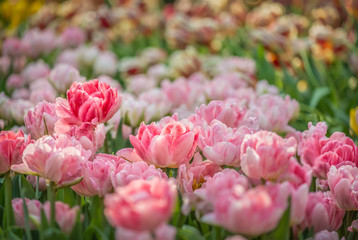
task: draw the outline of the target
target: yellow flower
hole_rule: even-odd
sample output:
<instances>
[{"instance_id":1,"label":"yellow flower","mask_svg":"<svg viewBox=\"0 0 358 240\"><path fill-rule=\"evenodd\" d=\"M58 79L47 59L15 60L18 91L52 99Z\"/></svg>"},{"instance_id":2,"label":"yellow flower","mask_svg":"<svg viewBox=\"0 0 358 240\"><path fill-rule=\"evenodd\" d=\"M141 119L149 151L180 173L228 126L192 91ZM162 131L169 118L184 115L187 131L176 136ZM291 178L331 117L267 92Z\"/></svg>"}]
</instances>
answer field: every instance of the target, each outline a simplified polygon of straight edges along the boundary
<instances>
[{"instance_id":1,"label":"yellow flower","mask_svg":"<svg viewBox=\"0 0 358 240\"><path fill-rule=\"evenodd\" d=\"M41 7L44 2L44 0L35 0L31 1L27 0L5 0L0 3L0 20L4 21L8 26L9 29L13 29L17 27L20 23L27 19L30 16L38 11Z\"/></svg>"},{"instance_id":2,"label":"yellow flower","mask_svg":"<svg viewBox=\"0 0 358 240\"><path fill-rule=\"evenodd\" d=\"M357 136L358 134L358 106L356 107L351 109L350 112L350 127Z\"/></svg>"}]
</instances>

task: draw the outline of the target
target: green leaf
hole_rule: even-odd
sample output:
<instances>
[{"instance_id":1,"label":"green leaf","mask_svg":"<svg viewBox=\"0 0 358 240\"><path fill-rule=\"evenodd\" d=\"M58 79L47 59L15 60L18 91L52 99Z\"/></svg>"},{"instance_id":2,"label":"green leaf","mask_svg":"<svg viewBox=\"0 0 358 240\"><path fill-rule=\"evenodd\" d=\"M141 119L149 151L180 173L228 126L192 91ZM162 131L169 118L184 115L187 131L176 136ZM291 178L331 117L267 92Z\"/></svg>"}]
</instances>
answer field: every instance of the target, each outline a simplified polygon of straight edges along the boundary
<instances>
[{"instance_id":1,"label":"green leaf","mask_svg":"<svg viewBox=\"0 0 358 240\"><path fill-rule=\"evenodd\" d=\"M310 103L310 107L315 108L322 99L330 93L330 89L327 87L320 87L315 89L311 100Z\"/></svg>"},{"instance_id":2,"label":"green leaf","mask_svg":"<svg viewBox=\"0 0 358 240\"><path fill-rule=\"evenodd\" d=\"M84 238L82 239L92 239L93 236L95 236L98 238L96 239L108 240L108 238L100 229L93 225L90 225L86 230L84 234Z\"/></svg>"},{"instance_id":3,"label":"green leaf","mask_svg":"<svg viewBox=\"0 0 358 240\"><path fill-rule=\"evenodd\" d=\"M192 226L187 225L183 225L183 227L182 228L178 230L177 235L177 239L185 240L189 240L193 239L198 240L205 240L205 239L201 234L199 231L199 230Z\"/></svg>"},{"instance_id":4,"label":"green leaf","mask_svg":"<svg viewBox=\"0 0 358 240\"><path fill-rule=\"evenodd\" d=\"M24 176L25 175L20 175L19 179L19 183L20 193L21 197L32 199L35 199L35 194L34 190L32 186L26 179Z\"/></svg>"}]
</instances>

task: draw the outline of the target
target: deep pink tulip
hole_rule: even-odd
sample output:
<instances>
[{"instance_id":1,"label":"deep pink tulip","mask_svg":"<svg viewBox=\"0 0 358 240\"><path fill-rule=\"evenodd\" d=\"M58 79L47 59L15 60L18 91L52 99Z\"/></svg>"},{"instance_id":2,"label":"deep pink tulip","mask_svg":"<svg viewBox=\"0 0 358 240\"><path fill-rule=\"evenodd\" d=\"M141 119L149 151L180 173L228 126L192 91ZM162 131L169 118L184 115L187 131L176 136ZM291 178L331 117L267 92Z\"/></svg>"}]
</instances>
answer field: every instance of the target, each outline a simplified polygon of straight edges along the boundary
<instances>
[{"instance_id":1,"label":"deep pink tulip","mask_svg":"<svg viewBox=\"0 0 358 240\"><path fill-rule=\"evenodd\" d=\"M98 80L94 80L82 83L74 82L71 86L67 93L67 100L62 98L57 98L56 107L56 111L60 120L56 123L55 130L57 132L67 132L70 125L80 125L84 123L95 125L108 121L115 113L119 109L121 102L121 96L119 96L117 90L111 87L107 84L98 82Z\"/></svg>"},{"instance_id":2,"label":"deep pink tulip","mask_svg":"<svg viewBox=\"0 0 358 240\"><path fill-rule=\"evenodd\" d=\"M14 165L22 163L22 158L23 152L26 147L31 141L30 136L26 136L20 129L17 133L10 131L1 131L0 134L0 174L4 174L10 170L12 165Z\"/></svg>"},{"instance_id":3,"label":"deep pink tulip","mask_svg":"<svg viewBox=\"0 0 358 240\"><path fill-rule=\"evenodd\" d=\"M136 180L123 187L116 188L115 193L106 195L104 200L105 208L104 213L111 225L117 227L121 227L137 231L149 231L153 230L163 223L168 221L173 211L177 195L177 192L175 184L163 179L155 178L149 181L143 180Z\"/></svg>"}]
</instances>

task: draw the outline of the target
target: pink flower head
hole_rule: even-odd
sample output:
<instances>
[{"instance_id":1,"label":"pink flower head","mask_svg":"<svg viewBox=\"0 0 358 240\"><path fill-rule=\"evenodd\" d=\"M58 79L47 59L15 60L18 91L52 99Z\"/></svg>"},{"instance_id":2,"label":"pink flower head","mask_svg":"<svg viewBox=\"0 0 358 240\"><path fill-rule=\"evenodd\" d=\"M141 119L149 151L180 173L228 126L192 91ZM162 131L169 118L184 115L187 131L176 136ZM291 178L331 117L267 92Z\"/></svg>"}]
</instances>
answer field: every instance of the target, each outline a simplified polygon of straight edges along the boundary
<instances>
[{"instance_id":1,"label":"pink flower head","mask_svg":"<svg viewBox=\"0 0 358 240\"><path fill-rule=\"evenodd\" d=\"M10 107L10 114L12 119L19 125L23 125L24 123L24 116L25 114L28 110L29 109L35 105L30 102L31 101L20 99L15 99L17 100L10 101L10 106L6 106L9 107Z\"/></svg>"},{"instance_id":2,"label":"pink flower head","mask_svg":"<svg viewBox=\"0 0 358 240\"><path fill-rule=\"evenodd\" d=\"M71 85L75 82L84 82L85 78L80 76L80 75L79 71L75 68L69 65L65 64L58 64L51 71L48 78L49 81L54 87L58 93L65 93L67 89L69 89Z\"/></svg>"},{"instance_id":3,"label":"pink flower head","mask_svg":"<svg viewBox=\"0 0 358 240\"><path fill-rule=\"evenodd\" d=\"M29 225L30 229L36 229L36 227L40 225L41 219L41 211L42 205L40 201L36 200L32 200L25 198L25 202L27 209L29 220ZM25 218L24 203L22 198L15 198L13 199L12 200L12 205L14 213L15 221L16 225L22 228L25 228Z\"/></svg>"},{"instance_id":4,"label":"pink flower head","mask_svg":"<svg viewBox=\"0 0 358 240\"><path fill-rule=\"evenodd\" d=\"M60 119L56 124L55 129L56 132L64 132L68 131L70 125L80 125L83 123L87 123L95 125L108 121L115 113L119 109L121 102L121 96L119 96L117 90L105 83L101 83L97 80L91 80L91 81L83 83L74 82L67 93L67 99L57 98L56 107L56 111Z\"/></svg>"},{"instance_id":5,"label":"pink flower head","mask_svg":"<svg viewBox=\"0 0 358 240\"><path fill-rule=\"evenodd\" d=\"M203 161L199 152L194 155L194 159L192 163L187 165L183 164L179 166L177 180L178 187L182 194L187 194L191 195L197 189L201 188L201 187L209 177L213 177L215 173L219 172L221 169L220 167L214 164L209 161Z\"/></svg>"},{"instance_id":6,"label":"pink flower head","mask_svg":"<svg viewBox=\"0 0 358 240\"><path fill-rule=\"evenodd\" d=\"M358 147L354 144L353 140L343 134L345 133L337 132L333 133L330 138L325 137L327 126L322 122L314 126L309 122L309 130L302 133L298 148L298 153L301 158L301 161L311 167L313 171L313 175L325 179L327 178L327 173L332 165L339 167L339 165L352 163L358 167Z\"/></svg>"},{"instance_id":7,"label":"pink flower head","mask_svg":"<svg viewBox=\"0 0 358 240\"><path fill-rule=\"evenodd\" d=\"M351 226L349 227L348 228L349 231L352 232L358 232L358 219L354 220L353 219Z\"/></svg>"},{"instance_id":8,"label":"pink flower head","mask_svg":"<svg viewBox=\"0 0 358 240\"><path fill-rule=\"evenodd\" d=\"M47 54L54 50L57 46L59 42L57 37L55 33L51 30L46 29L44 30L40 30L36 28L35 29L31 29L26 32L22 40L22 45L24 53L28 56L32 58L36 58L43 54Z\"/></svg>"},{"instance_id":9,"label":"pink flower head","mask_svg":"<svg viewBox=\"0 0 358 240\"><path fill-rule=\"evenodd\" d=\"M53 135L54 131L55 123L58 120L57 115L55 109L55 104L53 103L49 103L44 101L39 103L34 107L36 108L31 108L26 114L24 120L25 118L25 124L26 128L32 137L32 138L37 139L45 135Z\"/></svg>"},{"instance_id":10,"label":"pink flower head","mask_svg":"<svg viewBox=\"0 0 358 240\"><path fill-rule=\"evenodd\" d=\"M39 190L42 191L46 191L47 188L46 179L33 175L28 175L26 178L27 181L31 184L34 189L36 189L37 183L37 178L39 178Z\"/></svg>"},{"instance_id":11,"label":"pink flower head","mask_svg":"<svg viewBox=\"0 0 358 240\"><path fill-rule=\"evenodd\" d=\"M289 165L291 157L293 157L296 153L296 148L297 144L296 139L292 137L285 139L276 134L276 133L264 131L260 131L251 135L246 135L241 145L241 166L244 173L248 176L252 178L258 179L262 178L268 180L277 180L282 173L286 170Z\"/></svg>"},{"instance_id":12,"label":"pink flower head","mask_svg":"<svg viewBox=\"0 0 358 240\"><path fill-rule=\"evenodd\" d=\"M302 228L313 227L314 231L317 232L324 230L332 231L336 231L342 225L342 221L345 214L344 210L339 208L332 197L332 194L329 192L321 193L323 192L312 192L314 193L309 193L308 200L305 210L306 214L305 218L302 224Z\"/></svg>"},{"instance_id":13,"label":"pink flower head","mask_svg":"<svg viewBox=\"0 0 358 240\"><path fill-rule=\"evenodd\" d=\"M214 120L211 126L207 127L204 133L200 137L199 147L202 149L204 155L207 159L220 166L224 165L229 166L233 166L237 167L240 166L240 146L246 134L251 134L255 131L246 127L234 128L229 128L224 124L219 121Z\"/></svg>"},{"instance_id":14,"label":"pink flower head","mask_svg":"<svg viewBox=\"0 0 358 240\"><path fill-rule=\"evenodd\" d=\"M332 194L337 204L341 209L348 210L358 210L358 168L354 166L348 165L343 165L338 168L338 170L336 166L331 166L330 170L327 175L328 179L328 184Z\"/></svg>"},{"instance_id":15,"label":"pink flower head","mask_svg":"<svg viewBox=\"0 0 358 240\"><path fill-rule=\"evenodd\" d=\"M62 45L65 47L77 47L86 41L86 35L84 31L82 29L74 27L68 27L62 32L61 37Z\"/></svg>"},{"instance_id":16,"label":"pink flower head","mask_svg":"<svg viewBox=\"0 0 358 240\"><path fill-rule=\"evenodd\" d=\"M176 235L177 229L174 227L170 225L166 224L163 223L153 231L140 231L140 232L127 229L123 228L117 228L116 231L116 240L172 240L176 239Z\"/></svg>"},{"instance_id":17,"label":"pink flower head","mask_svg":"<svg viewBox=\"0 0 358 240\"><path fill-rule=\"evenodd\" d=\"M110 173L110 175L113 187L115 188L119 186L124 186L135 180L141 179L145 180L149 180L153 178L160 178L166 180L169 178L161 169L156 169L153 165L149 165L145 162L141 161L131 163L126 161L122 161L124 162L119 162L116 167L115 170Z\"/></svg>"},{"instance_id":18,"label":"pink flower head","mask_svg":"<svg viewBox=\"0 0 358 240\"><path fill-rule=\"evenodd\" d=\"M196 113L187 119L195 125L193 126L200 126L204 129L211 124L213 120L218 120L223 123L229 127L233 128L238 127L240 122L244 115L243 109L234 106L230 104L228 105L221 101L212 101L207 105L202 105L196 109Z\"/></svg>"},{"instance_id":19,"label":"pink flower head","mask_svg":"<svg viewBox=\"0 0 358 240\"><path fill-rule=\"evenodd\" d=\"M8 57L14 58L22 55L22 43L20 39L16 38L7 38L4 42L2 47L3 53L6 56L10 56Z\"/></svg>"},{"instance_id":20,"label":"pink flower head","mask_svg":"<svg viewBox=\"0 0 358 240\"><path fill-rule=\"evenodd\" d=\"M304 220L305 216L305 211L302 210L307 206L309 190L309 185L307 184L302 184L297 188L291 187L291 197L290 218L290 224L293 225L297 225L301 223Z\"/></svg>"},{"instance_id":21,"label":"pink flower head","mask_svg":"<svg viewBox=\"0 0 358 240\"><path fill-rule=\"evenodd\" d=\"M87 161L83 163L82 170L83 178L81 182L71 187L77 193L82 196L95 196L97 195L101 197L108 193L113 189L110 177L112 172L115 168L115 166L119 160L118 156L106 154L98 154L93 161Z\"/></svg>"},{"instance_id":22,"label":"pink flower head","mask_svg":"<svg viewBox=\"0 0 358 240\"><path fill-rule=\"evenodd\" d=\"M103 74L112 76L113 75L116 73L117 69L117 59L116 55L112 52L108 51L104 52L102 52L96 57L93 65L93 69L95 74L99 75Z\"/></svg>"},{"instance_id":23,"label":"pink flower head","mask_svg":"<svg viewBox=\"0 0 358 240\"><path fill-rule=\"evenodd\" d=\"M316 233L314 236L313 240L340 240L338 233L334 231L331 232L327 230L323 230L321 231ZM343 240L345 239L343 236L341 240ZM312 238L307 239L309 240Z\"/></svg>"},{"instance_id":24,"label":"pink flower head","mask_svg":"<svg viewBox=\"0 0 358 240\"><path fill-rule=\"evenodd\" d=\"M309 187L311 185L312 177L312 170L307 166L301 166L298 161L294 158L291 158L289 164L288 168L284 171L278 179L278 182L282 182L287 181L295 188L297 188L306 183Z\"/></svg>"},{"instance_id":25,"label":"pink flower head","mask_svg":"<svg viewBox=\"0 0 358 240\"><path fill-rule=\"evenodd\" d=\"M22 158L23 152L26 147L31 141L30 136L25 136L23 132L20 130L16 133L15 133L11 131L1 131L0 134L0 174L4 174L10 170L12 165L14 165L22 163Z\"/></svg>"},{"instance_id":26,"label":"pink flower head","mask_svg":"<svg viewBox=\"0 0 358 240\"><path fill-rule=\"evenodd\" d=\"M56 200L55 205L55 212L56 210L55 216L55 220L61 230L67 234L70 234L75 224L77 215L79 210L80 210L79 206L76 206L72 208L68 205L62 202ZM51 209L50 202L48 201L44 203L43 208L48 221L50 220L51 213ZM81 219L83 219L83 215L82 214Z\"/></svg>"},{"instance_id":27,"label":"pink flower head","mask_svg":"<svg viewBox=\"0 0 358 240\"><path fill-rule=\"evenodd\" d=\"M116 188L115 193L106 195L104 201L105 207L104 211L105 215L112 226L125 228L137 231L149 231L153 230L164 222L168 221L173 211L177 195L175 184L163 179L155 178L149 181L143 180L136 180L123 187Z\"/></svg>"},{"instance_id":28,"label":"pink flower head","mask_svg":"<svg viewBox=\"0 0 358 240\"><path fill-rule=\"evenodd\" d=\"M295 100L291 100L289 96L286 96L283 100L280 96L276 96L269 94L265 94L258 98L256 103L256 107L252 107L253 111L256 111L259 117L259 123L261 128L265 130L280 132L285 132L294 130L287 125L289 121L297 116L299 112L299 103Z\"/></svg>"},{"instance_id":29,"label":"pink flower head","mask_svg":"<svg viewBox=\"0 0 358 240\"><path fill-rule=\"evenodd\" d=\"M188 126L181 122L171 119L167 120L163 119L162 122L157 124L153 123L149 125L145 125L142 123L138 130L137 136L130 136L130 141L138 154L142 159L148 163L153 164L159 167L167 167L178 168L178 166L189 162L194 154L197 145L198 133L191 131Z\"/></svg>"},{"instance_id":30,"label":"pink flower head","mask_svg":"<svg viewBox=\"0 0 358 240\"><path fill-rule=\"evenodd\" d=\"M44 178L55 183L56 187L60 187L72 185L80 181L82 177L82 172L81 170L83 162L88 160L91 154L90 151L84 150L81 144L73 138L71 138L65 135L59 135L58 137L46 136L40 138L35 142L28 145L23 153L22 164L12 166L12 170L20 173L36 175Z\"/></svg>"},{"instance_id":31,"label":"pink flower head","mask_svg":"<svg viewBox=\"0 0 358 240\"><path fill-rule=\"evenodd\" d=\"M273 230L277 225L287 207L288 189L288 184L279 184L275 185L260 186L246 191L242 189L239 191L238 189L232 192L220 196L220 200L216 201L214 208L214 212L203 216L204 221L220 225L232 232L252 236L256 236Z\"/></svg>"},{"instance_id":32,"label":"pink flower head","mask_svg":"<svg viewBox=\"0 0 358 240\"><path fill-rule=\"evenodd\" d=\"M135 95L139 95L141 93L154 88L156 87L157 83L154 78L152 78L144 74L139 74L131 76L128 79L128 83L127 87L128 91L135 94Z\"/></svg>"},{"instance_id":33,"label":"pink flower head","mask_svg":"<svg viewBox=\"0 0 358 240\"><path fill-rule=\"evenodd\" d=\"M202 210L212 210L212 209L216 202L221 200L223 196L228 194L237 190L241 191L245 191L249 186L248 180L245 176L240 174L236 171L232 169L225 169L221 171L216 173L211 177L207 178L205 183L203 183L202 187L195 190L195 194L204 201L203 207L201 205Z\"/></svg>"},{"instance_id":34,"label":"pink flower head","mask_svg":"<svg viewBox=\"0 0 358 240\"><path fill-rule=\"evenodd\" d=\"M11 90L18 89L24 86L25 82L24 78L19 74L11 74L7 80L6 82L6 86L7 90Z\"/></svg>"},{"instance_id":35,"label":"pink flower head","mask_svg":"<svg viewBox=\"0 0 358 240\"><path fill-rule=\"evenodd\" d=\"M78 51L74 50L67 49L67 50L62 51L59 55L56 61L56 65L64 64L69 65L75 68L78 68L79 66Z\"/></svg>"},{"instance_id":36,"label":"pink flower head","mask_svg":"<svg viewBox=\"0 0 358 240\"><path fill-rule=\"evenodd\" d=\"M53 102L55 102L57 95L56 91L53 87L47 80L46 78L41 78L31 82L31 83L29 87L30 89L30 100L35 104L36 104L42 101Z\"/></svg>"},{"instance_id":37,"label":"pink flower head","mask_svg":"<svg viewBox=\"0 0 358 240\"><path fill-rule=\"evenodd\" d=\"M22 71L22 75L26 82L29 83L33 82L41 78L46 78L50 72L50 69L48 65L41 60L38 61L33 63L28 64L24 70Z\"/></svg>"}]
</instances>

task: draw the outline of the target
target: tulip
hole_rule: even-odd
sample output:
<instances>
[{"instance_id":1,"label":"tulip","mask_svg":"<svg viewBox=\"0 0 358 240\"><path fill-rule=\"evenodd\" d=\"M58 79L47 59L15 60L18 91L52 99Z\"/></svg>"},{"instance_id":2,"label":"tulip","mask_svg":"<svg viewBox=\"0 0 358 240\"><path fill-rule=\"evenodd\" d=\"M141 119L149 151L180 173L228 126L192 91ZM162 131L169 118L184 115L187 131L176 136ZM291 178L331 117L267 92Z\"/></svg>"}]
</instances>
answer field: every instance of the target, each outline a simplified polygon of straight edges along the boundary
<instances>
[{"instance_id":1,"label":"tulip","mask_svg":"<svg viewBox=\"0 0 358 240\"><path fill-rule=\"evenodd\" d=\"M175 184L159 178L155 178L149 181L143 180L136 180L123 187L116 188L115 193L106 195L104 201L105 207L104 211L105 215L112 226L125 228L136 231L152 231L164 222L168 221L173 211L177 194Z\"/></svg>"},{"instance_id":2,"label":"tulip","mask_svg":"<svg viewBox=\"0 0 358 240\"><path fill-rule=\"evenodd\" d=\"M56 90L58 93L62 94L66 93L66 92L74 82L84 82L85 78L80 76L80 74L78 70L70 65L64 64L58 64L53 68L49 74L48 79L48 80Z\"/></svg>"}]
</instances>

